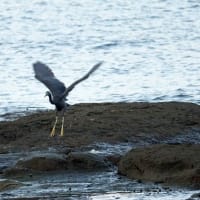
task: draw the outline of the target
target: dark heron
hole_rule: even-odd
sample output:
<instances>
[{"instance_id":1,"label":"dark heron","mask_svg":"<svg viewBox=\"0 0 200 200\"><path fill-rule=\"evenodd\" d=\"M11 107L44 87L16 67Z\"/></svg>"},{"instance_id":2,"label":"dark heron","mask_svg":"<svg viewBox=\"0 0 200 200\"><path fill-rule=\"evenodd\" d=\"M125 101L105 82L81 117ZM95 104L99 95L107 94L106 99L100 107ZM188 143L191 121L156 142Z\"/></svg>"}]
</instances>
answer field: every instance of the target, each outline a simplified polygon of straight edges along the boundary
<instances>
[{"instance_id":1,"label":"dark heron","mask_svg":"<svg viewBox=\"0 0 200 200\"><path fill-rule=\"evenodd\" d=\"M96 71L103 62L100 62L93 66L91 70L81 78L74 82L68 87L66 88L64 83L57 79L54 74L48 66L40 62L37 62L33 64L33 68L35 73L35 78L37 79L45 85L50 91L47 91L45 96L49 96L49 101L50 103L55 105L56 109L56 117L54 125L52 130L50 134L50 136L54 136L55 134L55 130L58 119L58 111L62 112L62 122L61 131L60 135L63 136L64 134L64 127L63 129L64 123L64 114L67 107L68 106L69 106L66 102L66 98L76 85L85 80L95 71Z\"/></svg>"}]
</instances>

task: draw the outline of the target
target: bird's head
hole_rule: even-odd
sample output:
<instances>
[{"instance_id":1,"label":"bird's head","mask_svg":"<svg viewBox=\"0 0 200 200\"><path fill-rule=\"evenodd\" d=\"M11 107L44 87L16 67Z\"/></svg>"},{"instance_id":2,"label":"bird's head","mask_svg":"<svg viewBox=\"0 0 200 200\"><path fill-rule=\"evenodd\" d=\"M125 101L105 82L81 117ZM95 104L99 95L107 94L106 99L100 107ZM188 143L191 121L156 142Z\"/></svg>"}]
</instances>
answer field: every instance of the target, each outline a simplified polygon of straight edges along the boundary
<instances>
[{"instance_id":1,"label":"bird's head","mask_svg":"<svg viewBox=\"0 0 200 200\"><path fill-rule=\"evenodd\" d=\"M51 96L51 93L48 91L47 90L44 97L49 96Z\"/></svg>"},{"instance_id":2,"label":"bird's head","mask_svg":"<svg viewBox=\"0 0 200 200\"><path fill-rule=\"evenodd\" d=\"M48 96L49 98L49 102L52 104L54 104L53 98L51 93L48 91L45 93L45 97Z\"/></svg>"}]
</instances>

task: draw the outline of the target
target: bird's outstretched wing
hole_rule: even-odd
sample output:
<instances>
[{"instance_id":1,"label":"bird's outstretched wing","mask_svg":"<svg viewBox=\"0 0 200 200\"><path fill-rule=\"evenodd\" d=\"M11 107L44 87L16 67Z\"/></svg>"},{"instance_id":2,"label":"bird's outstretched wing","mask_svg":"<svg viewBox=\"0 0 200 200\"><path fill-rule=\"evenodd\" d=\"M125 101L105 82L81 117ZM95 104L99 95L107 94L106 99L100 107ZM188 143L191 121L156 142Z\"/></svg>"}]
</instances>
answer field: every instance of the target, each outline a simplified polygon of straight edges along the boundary
<instances>
[{"instance_id":1,"label":"bird's outstretched wing","mask_svg":"<svg viewBox=\"0 0 200 200\"><path fill-rule=\"evenodd\" d=\"M33 67L35 74L36 79L37 79L45 85L51 92L54 97L58 97L58 98L62 96L62 94L66 91L66 87L65 87L64 83L63 83L57 79L51 70L48 66L38 61L39 62L34 63L33 66Z\"/></svg>"},{"instance_id":2,"label":"bird's outstretched wing","mask_svg":"<svg viewBox=\"0 0 200 200\"><path fill-rule=\"evenodd\" d=\"M100 62L93 66L91 70L81 78L74 82L68 87L66 89L64 93L63 92L63 97L66 97L69 93L69 92L73 90L76 85L85 80L95 71L103 64L103 61Z\"/></svg>"}]
</instances>

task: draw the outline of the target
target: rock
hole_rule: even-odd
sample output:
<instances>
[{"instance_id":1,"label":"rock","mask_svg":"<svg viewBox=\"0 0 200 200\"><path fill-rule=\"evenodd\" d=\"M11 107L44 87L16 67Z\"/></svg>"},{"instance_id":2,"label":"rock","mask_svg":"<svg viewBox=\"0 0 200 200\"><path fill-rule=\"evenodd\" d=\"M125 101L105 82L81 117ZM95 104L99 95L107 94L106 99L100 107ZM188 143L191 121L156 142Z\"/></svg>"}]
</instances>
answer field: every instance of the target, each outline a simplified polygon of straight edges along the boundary
<instances>
[{"instance_id":1,"label":"rock","mask_svg":"<svg viewBox=\"0 0 200 200\"><path fill-rule=\"evenodd\" d=\"M63 157L63 155L61 155L53 153L52 154L50 153L46 155L44 155L40 154L36 155L26 158L28 157L18 160L15 166L8 168L3 171L3 176L6 177L12 177L19 178L24 177L22 178L29 176L27 177L32 177L33 173L46 172L51 171L62 170L66 169L66 161Z\"/></svg>"},{"instance_id":2,"label":"rock","mask_svg":"<svg viewBox=\"0 0 200 200\"><path fill-rule=\"evenodd\" d=\"M98 156L100 155L84 152L71 152L67 157L67 169L74 170L97 170L104 169L110 167L110 163L101 156Z\"/></svg>"},{"instance_id":3,"label":"rock","mask_svg":"<svg viewBox=\"0 0 200 200\"><path fill-rule=\"evenodd\" d=\"M200 144L188 145L190 144L178 144L174 145L164 144L154 145L146 148L142 148L134 149L127 153L120 161L118 167L118 171L120 174L128 176L129 178L138 179L146 181L158 182L168 184L198 188L200 188Z\"/></svg>"},{"instance_id":4,"label":"rock","mask_svg":"<svg viewBox=\"0 0 200 200\"><path fill-rule=\"evenodd\" d=\"M116 166L116 164L117 166L121 158L121 155L116 155L118 154L114 155L109 155L106 157L108 161L109 161L114 165Z\"/></svg>"},{"instance_id":5,"label":"rock","mask_svg":"<svg viewBox=\"0 0 200 200\"><path fill-rule=\"evenodd\" d=\"M27 169L37 171L47 171L66 170L75 170L79 169L82 170L86 169L89 170L93 170L100 169L108 167L109 163L104 160L104 158L98 155L90 153L84 152L71 152L66 156L62 154L52 154L41 156L31 157L33 158L18 161L15 167L23 169Z\"/></svg>"},{"instance_id":6,"label":"rock","mask_svg":"<svg viewBox=\"0 0 200 200\"><path fill-rule=\"evenodd\" d=\"M6 190L9 190L18 188L24 185L25 184L23 184L20 182L12 180L2 180L4 181L0 181L0 192L2 192Z\"/></svg>"},{"instance_id":7,"label":"rock","mask_svg":"<svg viewBox=\"0 0 200 200\"><path fill-rule=\"evenodd\" d=\"M40 171L49 171L62 170L66 168L66 161L63 157L59 155L53 154L54 155L50 155L38 156L18 161L16 165L17 168L33 170Z\"/></svg>"},{"instance_id":8,"label":"rock","mask_svg":"<svg viewBox=\"0 0 200 200\"><path fill-rule=\"evenodd\" d=\"M24 178L26 176L31 174L32 172L31 170L22 168L14 167L10 167L12 168L9 168L3 171L3 176L6 177L10 177L14 178L12 177L19 178Z\"/></svg>"},{"instance_id":9,"label":"rock","mask_svg":"<svg viewBox=\"0 0 200 200\"><path fill-rule=\"evenodd\" d=\"M42 155L42 153L38 155L35 155L31 157L22 159L19 160L14 167L8 168L3 171L3 176L6 177L13 177L17 178L26 177L32 177L34 173L47 172L51 171L68 170L97 170L104 169L110 167L110 162L101 156L95 154L84 152L72 152L67 155L67 156L63 154L50 153L47 155Z\"/></svg>"},{"instance_id":10,"label":"rock","mask_svg":"<svg viewBox=\"0 0 200 200\"><path fill-rule=\"evenodd\" d=\"M200 130L200 106L192 103L174 102L151 103L141 102L136 102L132 103L105 103L79 104L71 106L66 115L65 120L70 123L64 123L64 128L65 132L64 137L59 137L59 131L58 129L54 138L49 137L52 121L55 116L55 111L47 111L37 112L20 118L16 120L0 122L0 152L3 153L12 149L15 153L16 150L23 151L25 149L29 150L34 148L41 149L45 149L51 147L61 147L66 146L70 148L85 146L97 143L122 143L120 142L137 143L144 142L153 143L165 140L167 138L189 133L194 130ZM187 142L190 138L192 134L188 134ZM200 136L196 137L200 142Z\"/></svg>"},{"instance_id":11,"label":"rock","mask_svg":"<svg viewBox=\"0 0 200 200\"><path fill-rule=\"evenodd\" d=\"M199 200L200 198L200 193L196 193L194 194L188 199L186 200Z\"/></svg>"}]
</instances>

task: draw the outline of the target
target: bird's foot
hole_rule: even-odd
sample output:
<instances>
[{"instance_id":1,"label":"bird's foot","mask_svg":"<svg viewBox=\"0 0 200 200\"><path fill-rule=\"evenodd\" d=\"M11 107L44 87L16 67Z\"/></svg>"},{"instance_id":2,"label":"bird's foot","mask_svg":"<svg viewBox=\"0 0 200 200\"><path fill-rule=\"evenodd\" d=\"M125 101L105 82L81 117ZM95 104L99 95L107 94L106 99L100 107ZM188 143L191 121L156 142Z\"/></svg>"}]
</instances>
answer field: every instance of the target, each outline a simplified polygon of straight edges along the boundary
<instances>
[{"instance_id":1,"label":"bird's foot","mask_svg":"<svg viewBox=\"0 0 200 200\"><path fill-rule=\"evenodd\" d=\"M55 135L55 130L58 119L57 115L56 118L54 125L50 134L51 137L54 137Z\"/></svg>"},{"instance_id":2,"label":"bird's foot","mask_svg":"<svg viewBox=\"0 0 200 200\"><path fill-rule=\"evenodd\" d=\"M61 137L64 136L64 129L62 125L60 135Z\"/></svg>"},{"instance_id":3,"label":"bird's foot","mask_svg":"<svg viewBox=\"0 0 200 200\"><path fill-rule=\"evenodd\" d=\"M51 137L54 137L55 135L55 126L54 126L50 134Z\"/></svg>"},{"instance_id":4,"label":"bird's foot","mask_svg":"<svg viewBox=\"0 0 200 200\"><path fill-rule=\"evenodd\" d=\"M65 135L64 134L64 116L62 119L62 123L60 135L61 136Z\"/></svg>"}]
</instances>

